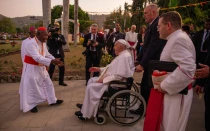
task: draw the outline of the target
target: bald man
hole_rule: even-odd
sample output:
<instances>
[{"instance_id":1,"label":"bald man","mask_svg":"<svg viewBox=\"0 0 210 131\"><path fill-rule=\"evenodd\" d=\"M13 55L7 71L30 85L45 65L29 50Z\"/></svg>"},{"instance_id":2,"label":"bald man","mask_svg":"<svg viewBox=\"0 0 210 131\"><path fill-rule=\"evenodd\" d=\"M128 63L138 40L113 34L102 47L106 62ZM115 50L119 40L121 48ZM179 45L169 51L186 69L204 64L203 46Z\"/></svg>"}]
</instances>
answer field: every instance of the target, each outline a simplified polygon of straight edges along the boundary
<instances>
[{"instance_id":1,"label":"bald man","mask_svg":"<svg viewBox=\"0 0 210 131\"><path fill-rule=\"evenodd\" d=\"M129 50L133 59L133 61L136 61L136 50L135 50L137 45L138 39L137 38L137 34L139 34L135 32L136 28L136 25L132 25L131 28L131 30L130 31L126 33L125 38L125 39L129 44L130 45Z\"/></svg>"},{"instance_id":2,"label":"bald man","mask_svg":"<svg viewBox=\"0 0 210 131\"><path fill-rule=\"evenodd\" d=\"M160 59L160 55L166 43L166 40L160 39L159 36L159 31L158 33L157 28L159 17L159 9L157 5L155 4L149 4L144 10L144 14L145 22L149 24L145 32L144 41L144 45L141 50L137 59L137 60L139 63L139 64L136 68L136 70L141 72L142 71L144 70L143 77L141 83L141 94L144 98L147 104L149 97L150 91L153 86L150 75L149 77L148 74L149 74L148 71L149 61L152 60L158 60ZM134 113L138 113L138 109L137 111L132 112Z\"/></svg>"},{"instance_id":3,"label":"bald man","mask_svg":"<svg viewBox=\"0 0 210 131\"><path fill-rule=\"evenodd\" d=\"M135 69L134 66L130 53L126 50L129 46L125 40L121 39L119 39L119 40L115 42L114 49L115 53L117 56L111 63L104 68L92 67L88 70L91 72L102 72L100 77L94 77L89 80L88 83L86 90L85 98L83 104L77 104L77 107L82 109L79 111L75 112L75 114L79 119L84 120L91 118L93 116L95 117L97 112L100 100L103 94L108 88L108 86L109 82L114 81L118 81L122 80L126 78L132 77Z\"/></svg>"},{"instance_id":4,"label":"bald man","mask_svg":"<svg viewBox=\"0 0 210 131\"><path fill-rule=\"evenodd\" d=\"M58 59L56 59L48 52L46 47L46 43L45 43L48 37L48 33L45 27L39 27L36 35L25 47L25 56L24 60L25 68L22 73L22 74L19 93L20 93L20 109L24 112L30 111L33 113L39 112L36 106L40 103L47 101L49 105L57 105L63 103L63 100L59 100L55 97L55 93L53 84L50 78L45 66L49 66L51 63L59 66L63 66L63 62Z\"/></svg>"}]
</instances>

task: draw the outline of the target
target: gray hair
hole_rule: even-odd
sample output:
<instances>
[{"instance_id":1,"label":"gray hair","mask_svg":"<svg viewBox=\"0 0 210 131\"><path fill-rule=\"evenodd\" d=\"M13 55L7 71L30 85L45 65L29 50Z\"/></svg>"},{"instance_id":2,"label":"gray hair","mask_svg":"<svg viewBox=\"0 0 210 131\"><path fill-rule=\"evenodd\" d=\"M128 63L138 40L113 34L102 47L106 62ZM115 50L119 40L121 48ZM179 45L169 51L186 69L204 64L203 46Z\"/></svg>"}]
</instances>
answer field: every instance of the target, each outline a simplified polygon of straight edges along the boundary
<instances>
[{"instance_id":1,"label":"gray hair","mask_svg":"<svg viewBox=\"0 0 210 131\"><path fill-rule=\"evenodd\" d=\"M95 23L91 25L91 27L95 27L98 28L98 25Z\"/></svg>"},{"instance_id":2,"label":"gray hair","mask_svg":"<svg viewBox=\"0 0 210 131\"><path fill-rule=\"evenodd\" d=\"M156 12L159 16L159 11L160 9L157 4L151 3L153 4L148 4L150 5L146 6L154 10L155 12L156 10Z\"/></svg>"}]
</instances>

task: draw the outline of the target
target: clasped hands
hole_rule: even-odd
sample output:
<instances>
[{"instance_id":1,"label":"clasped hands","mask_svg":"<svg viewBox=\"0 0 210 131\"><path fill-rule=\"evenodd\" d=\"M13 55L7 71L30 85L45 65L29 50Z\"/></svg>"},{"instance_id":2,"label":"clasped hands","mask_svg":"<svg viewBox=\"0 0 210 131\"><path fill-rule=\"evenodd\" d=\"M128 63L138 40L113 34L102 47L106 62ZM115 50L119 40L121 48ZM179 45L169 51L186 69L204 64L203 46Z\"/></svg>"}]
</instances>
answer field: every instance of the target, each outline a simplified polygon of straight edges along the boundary
<instances>
[{"instance_id":1,"label":"clasped hands","mask_svg":"<svg viewBox=\"0 0 210 131\"><path fill-rule=\"evenodd\" d=\"M201 68L196 70L194 77L196 79L204 78L209 77L209 72L210 74L209 70L210 70L209 66L202 64L199 63L199 65ZM199 85L196 85L195 88L195 92L198 94L203 93L203 87Z\"/></svg>"},{"instance_id":2,"label":"clasped hands","mask_svg":"<svg viewBox=\"0 0 210 131\"><path fill-rule=\"evenodd\" d=\"M51 59L51 63L55 65L58 65L59 67L64 66L64 63L59 59L61 58L56 58L52 60Z\"/></svg>"}]
</instances>

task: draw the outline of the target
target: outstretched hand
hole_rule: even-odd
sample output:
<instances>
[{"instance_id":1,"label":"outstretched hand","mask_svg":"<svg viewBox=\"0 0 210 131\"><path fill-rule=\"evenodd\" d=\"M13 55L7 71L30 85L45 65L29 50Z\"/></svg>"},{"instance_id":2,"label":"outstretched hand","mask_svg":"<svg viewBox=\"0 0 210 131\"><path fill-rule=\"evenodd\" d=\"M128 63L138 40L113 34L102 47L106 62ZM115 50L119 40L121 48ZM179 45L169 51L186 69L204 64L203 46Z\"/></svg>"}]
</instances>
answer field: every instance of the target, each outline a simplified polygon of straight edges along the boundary
<instances>
[{"instance_id":1,"label":"outstretched hand","mask_svg":"<svg viewBox=\"0 0 210 131\"><path fill-rule=\"evenodd\" d=\"M208 77L210 72L209 71L209 66L202 64L199 63L199 66L203 68L199 69L197 69L195 73L194 79L195 77L195 79L204 78Z\"/></svg>"},{"instance_id":2,"label":"outstretched hand","mask_svg":"<svg viewBox=\"0 0 210 131\"><path fill-rule=\"evenodd\" d=\"M59 66L59 67L64 66L64 63L59 59L61 58L56 58L52 60L51 59L51 63Z\"/></svg>"},{"instance_id":3,"label":"outstretched hand","mask_svg":"<svg viewBox=\"0 0 210 131\"><path fill-rule=\"evenodd\" d=\"M100 72L100 68L96 67L91 67L90 69L89 67L89 72Z\"/></svg>"}]
</instances>

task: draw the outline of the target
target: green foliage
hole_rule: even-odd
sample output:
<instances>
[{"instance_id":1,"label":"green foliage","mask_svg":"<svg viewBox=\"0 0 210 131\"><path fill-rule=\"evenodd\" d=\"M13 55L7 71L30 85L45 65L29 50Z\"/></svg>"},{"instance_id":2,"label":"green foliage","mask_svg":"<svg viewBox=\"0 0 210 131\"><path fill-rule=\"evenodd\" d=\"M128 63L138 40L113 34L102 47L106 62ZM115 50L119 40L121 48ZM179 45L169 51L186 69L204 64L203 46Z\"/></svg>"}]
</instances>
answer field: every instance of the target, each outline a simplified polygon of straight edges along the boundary
<instances>
[{"instance_id":1,"label":"green foliage","mask_svg":"<svg viewBox=\"0 0 210 131\"><path fill-rule=\"evenodd\" d=\"M104 23L104 28L107 29L113 28L115 27L115 23L119 23L121 27L122 31L123 30L126 28L131 26L130 21L130 17L127 11L128 10L127 6L123 7L125 8L124 14L121 8L121 6L119 7L112 12L111 13L106 19Z\"/></svg>"},{"instance_id":2,"label":"green foliage","mask_svg":"<svg viewBox=\"0 0 210 131\"><path fill-rule=\"evenodd\" d=\"M6 17L0 20L0 32L14 33L16 32L15 26L11 19L10 18L6 18Z\"/></svg>"},{"instance_id":3,"label":"green foliage","mask_svg":"<svg viewBox=\"0 0 210 131\"><path fill-rule=\"evenodd\" d=\"M89 17L88 13L84 12L79 6L78 9L78 17L80 25L80 32L82 32L86 30L92 23L88 20L90 20ZM56 6L55 5L51 11L51 18L53 24L54 22L54 20L60 18L62 13L63 7L59 5ZM69 5L69 19L74 19L74 5ZM74 29L74 24L70 22L69 23L69 32L73 33Z\"/></svg>"},{"instance_id":4,"label":"green foliage","mask_svg":"<svg viewBox=\"0 0 210 131\"><path fill-rule=\"evenodd\" d=\"M111 62L114 58L106 52L106 53L103 54L101 59L100 64L101 67L105 67L107 65L111 63Z\"/></svg>"}]
</instances>

